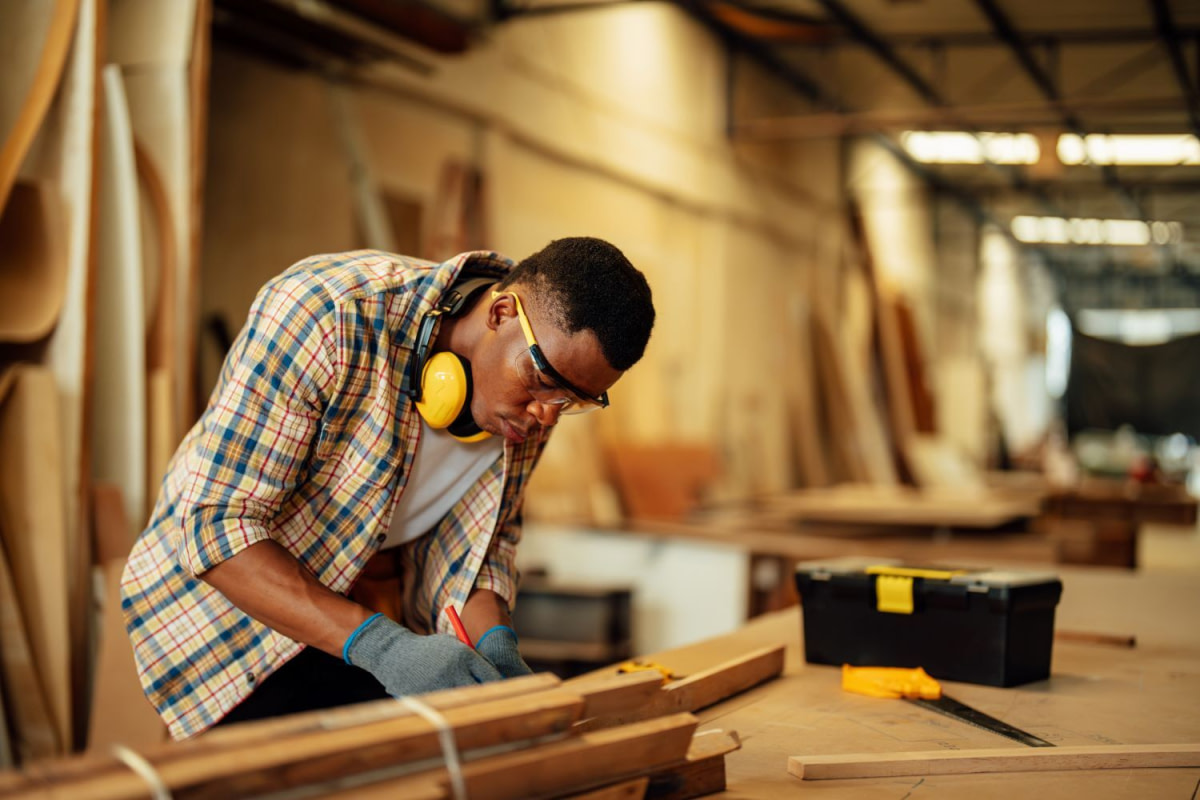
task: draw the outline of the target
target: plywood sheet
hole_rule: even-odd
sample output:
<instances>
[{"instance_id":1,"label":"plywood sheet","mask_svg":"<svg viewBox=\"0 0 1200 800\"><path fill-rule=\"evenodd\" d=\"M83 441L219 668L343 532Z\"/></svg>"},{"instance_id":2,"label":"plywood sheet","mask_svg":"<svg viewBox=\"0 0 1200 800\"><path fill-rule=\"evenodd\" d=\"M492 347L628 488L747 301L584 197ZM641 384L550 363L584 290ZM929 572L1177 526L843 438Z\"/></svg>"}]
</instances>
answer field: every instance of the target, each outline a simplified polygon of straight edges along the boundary
<instances>
[{"instance_id":1,"label":"plywood sheet","mask_svg":"<svg viewBox=\"0 0 1200 800\"><path fill-rule=\"evenodd\" d=\"M23 365L11 368L8 378L12 383L0 405L0 537L11 568L17 602L30 644L30 648L52 712L57 742L71 741L71 647L68 605L70 584L68 555L69 529L61 502L63 444L55 413L59 403L54 378L47 368Z\"/></svg>"}]
</instances>

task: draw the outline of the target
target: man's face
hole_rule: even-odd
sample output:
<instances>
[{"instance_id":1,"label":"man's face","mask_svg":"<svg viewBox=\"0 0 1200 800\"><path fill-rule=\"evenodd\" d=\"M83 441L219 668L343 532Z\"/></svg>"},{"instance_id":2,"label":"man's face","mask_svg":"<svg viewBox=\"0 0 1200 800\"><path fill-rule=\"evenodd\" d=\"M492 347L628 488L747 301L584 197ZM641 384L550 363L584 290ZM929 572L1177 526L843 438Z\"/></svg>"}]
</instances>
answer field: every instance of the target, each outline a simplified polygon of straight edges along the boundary
<instances>
[{"instance_id":1,"label":"man's face","mask_svg":"<svg viewBox=\"0 0 1200 800\"><path fill-rule=\"evenodd\" d=\"M471 412L481 429L519 444L539 428L556 424L561 408L552 401L561 394L533 366L528 344L519 321L516 302L511 294L502 294L490 300L485 337L471 364L474 387ZM579 331L569 335L550 322L534 296L520 287L513 287L520 296L524 311L544 356L551 366L573 385L593 397L598 396L615 383L622 373L611 367L603 356L597 338L592 331Z\"/></svg>"}]
</instances>

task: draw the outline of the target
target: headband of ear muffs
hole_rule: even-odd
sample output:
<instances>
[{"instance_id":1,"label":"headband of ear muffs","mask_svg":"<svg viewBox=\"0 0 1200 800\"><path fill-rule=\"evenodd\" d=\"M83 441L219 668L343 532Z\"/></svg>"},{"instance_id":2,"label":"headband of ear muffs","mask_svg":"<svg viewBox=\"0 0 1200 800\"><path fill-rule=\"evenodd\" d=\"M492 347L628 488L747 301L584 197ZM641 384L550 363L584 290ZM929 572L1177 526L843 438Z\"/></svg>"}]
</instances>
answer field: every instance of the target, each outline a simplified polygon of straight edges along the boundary
<instances>
[{"instance_id":1,"label":"headband of ear muffs","mask_svg":"<svg viewBox=\"0 0 1200 800\"><path fill-rule=\"evenodd\" d=\"M449 351L430 353L433 340L433 331L439 317L456 315L469 305L470 301L484 289L497 283L496 278L472 278L454 285L433 310L425 314L420 323L414 355L409 364L409 396L415 401L418 412L430 427L438 430L445 429L456 439L466 442L480 441L491 435L475 423L470 410L473 382L469 361Z\"/></svg>"}]
</instances>

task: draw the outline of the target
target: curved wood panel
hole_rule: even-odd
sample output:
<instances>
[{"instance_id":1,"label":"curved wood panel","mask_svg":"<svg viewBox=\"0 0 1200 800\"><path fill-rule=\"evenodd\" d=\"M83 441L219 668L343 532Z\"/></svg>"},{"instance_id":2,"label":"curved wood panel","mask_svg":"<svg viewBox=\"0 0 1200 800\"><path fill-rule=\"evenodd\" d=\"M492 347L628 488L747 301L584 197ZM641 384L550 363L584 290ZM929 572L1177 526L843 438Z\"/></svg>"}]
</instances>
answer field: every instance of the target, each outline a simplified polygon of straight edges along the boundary
<instances>
[{"instance_id":1,"label":"curved wood panel","mask_svg":"<svg viewBox=\"0 0 1200 800\"><path fill-rule=\"evenodd\" d=\"M52 4L45 2L0 2L0 53L5 53L5 67L0 72L0 132L4 137L0 153L0 209L4 207L21 164L49 108L65 64L78 8L78 0L58 0Z\"/></svg>"},{"instance_id":2,"label":"curved wood panel","mask_svg":"<svg viewBox=\"0 0 1200 800\"><path fill-rule=\"evenodd\" d=\"M7 205L0 214L0 341L29 342L43 338L52 330L64 303L66 290L67 260L62 244L64 223L56 187L47 181L17 181L12 188Z\"/></svg>"}]
</instances>

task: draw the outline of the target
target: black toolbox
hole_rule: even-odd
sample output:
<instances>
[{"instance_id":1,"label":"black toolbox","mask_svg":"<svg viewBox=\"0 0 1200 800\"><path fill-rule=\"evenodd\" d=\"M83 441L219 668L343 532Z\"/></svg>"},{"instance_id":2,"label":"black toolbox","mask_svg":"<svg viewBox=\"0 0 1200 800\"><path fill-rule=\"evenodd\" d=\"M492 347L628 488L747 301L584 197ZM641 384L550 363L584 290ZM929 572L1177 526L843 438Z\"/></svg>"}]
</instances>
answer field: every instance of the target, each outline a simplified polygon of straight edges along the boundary
<instances>
[{"instance_id":1,"label":"black toolbox","mask_svg":"<svg viewBox=\"0 0 1200 800\"><path fill-rule=\"evenodd\" d=\"M811 663L860 666L923 667L933 678L1009 687L1049 677L1055 612L1063 584L1053 573L1000 570L963 570L909 567L888 559L845 558L797 564L795 579L802 606L802 628L806 660Z\"/></svg>"}]
</instances>

